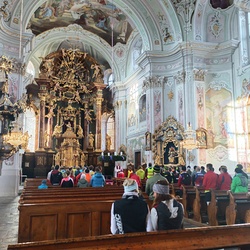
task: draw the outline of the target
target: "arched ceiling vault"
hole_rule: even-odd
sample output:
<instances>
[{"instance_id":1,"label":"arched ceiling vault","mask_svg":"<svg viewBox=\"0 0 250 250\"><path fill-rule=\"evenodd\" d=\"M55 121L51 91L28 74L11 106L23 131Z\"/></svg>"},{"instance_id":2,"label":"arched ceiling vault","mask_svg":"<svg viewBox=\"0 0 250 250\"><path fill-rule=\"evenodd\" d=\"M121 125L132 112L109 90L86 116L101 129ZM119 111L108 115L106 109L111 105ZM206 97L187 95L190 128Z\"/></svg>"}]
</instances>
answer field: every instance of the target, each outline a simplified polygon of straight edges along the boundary
<instances>
[{"instance_id":1,"label":"arched ceiling vault","mask_svg":"<svg viewBox=\"0 0 250 250\"><path fill-rule=\"evenodd\" d=\"M111 2L124 13L128 21L130 22L132 29L137 30L141 37L143 42L143 50L160 51L164 50L164 45L163 33L165 28L168 27L174 36L181 31L176 13L170 0L154 1L153 6L151 0L125 0L127 1L117 0L108 1L107 0L98 2ZM73 41L77 41L81 40L82 44L91 44L91 51L86 51L93 56L98 55L101 64L111 65L111 46L101 37L92 32L88 32L85 28L81 29L75 25L69 25L68 27L58 28L55 27L40 34L35 37L35 42L36 48L28 57L34 64L37 68L38 57L43 57L57 49L65 39L70 39ZM29 23L36 10L43 4L45 4L48 0L25 0L23 9L24 9L23 21L24 31L29 25ZM17 1L15 5L12 16L11 26L17 28L18 24L14 21L14 17L20 16L20 8L21 1ZM176 38L175 41L170 43L175 44L180 41ZM84 2L92 2L92 0L87 1L81 1ZM117 69L116 76L119 75L118 70Z\"/></svg>"}]
</instances>

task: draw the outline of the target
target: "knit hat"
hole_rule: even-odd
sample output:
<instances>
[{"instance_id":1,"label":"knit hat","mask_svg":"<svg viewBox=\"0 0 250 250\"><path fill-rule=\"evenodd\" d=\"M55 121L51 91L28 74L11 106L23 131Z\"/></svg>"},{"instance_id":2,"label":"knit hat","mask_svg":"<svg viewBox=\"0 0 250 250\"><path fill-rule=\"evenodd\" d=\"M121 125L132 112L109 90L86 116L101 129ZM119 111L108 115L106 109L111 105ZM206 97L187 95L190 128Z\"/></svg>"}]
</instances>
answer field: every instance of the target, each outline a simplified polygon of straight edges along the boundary
<instances>
[{"instance_id":1,"label":"knit hat","mask_svg":"<svg viewBox=\"0 0 250 250\"><path fill-rule=\"evenodd\" d=\"M156 173L160 173L160 166L159 165L155 165L154 168L154 172Z\"/></svg>"},{"instance_id":2,"label":"knit hat","mask_svg":"<svg viewBox=\"0 0 250 250\"><path fill-rule=\"evenodd\" d=\"M237 164L236 168L238 168L242 170L243 170L243 168L242 164Z\"/></svg>"},{"instance_id":3,"label":"knit hat","mask_svg":"<svg viewBox=\"0 0 250 250\"><path fill-rule=\"evenodd\" d=\"M135 191L133 190L138 190L138 185L136 181L134 180L130 182L130 180L131 180L133 179L128 179L128 181L125 180L124 183L125 184L124 187L124 191L125 193ZM126 185L129 184L131 185Z\"/></svg>"}]
</instances>

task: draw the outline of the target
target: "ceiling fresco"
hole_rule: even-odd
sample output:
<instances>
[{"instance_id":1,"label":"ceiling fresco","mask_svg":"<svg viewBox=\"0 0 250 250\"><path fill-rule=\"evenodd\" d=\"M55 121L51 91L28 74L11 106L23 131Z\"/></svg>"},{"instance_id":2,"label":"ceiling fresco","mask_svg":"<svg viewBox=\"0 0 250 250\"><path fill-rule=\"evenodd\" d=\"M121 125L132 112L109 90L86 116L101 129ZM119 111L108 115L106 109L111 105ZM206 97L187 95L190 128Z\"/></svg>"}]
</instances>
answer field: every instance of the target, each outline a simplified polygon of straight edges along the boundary
<instances>
[{"instance_id":1,"label":"ceiling fresco","mask_svg":"<svg viewBox=\"0 0 250 250\"><path fill-rule=\"evenodd\" d=\"M111 45L115 45L118 42L125 44L127 41L133 29L133 26L124 13L114 5L111 1L103 0L49 0L39 7L31 18L27 28L30 28L35 35L38 35L45 31L58 27L65 27L71 24L77 24L81 26L85 29L99 36L105 40Z\"/></svg>"}]
</instances>

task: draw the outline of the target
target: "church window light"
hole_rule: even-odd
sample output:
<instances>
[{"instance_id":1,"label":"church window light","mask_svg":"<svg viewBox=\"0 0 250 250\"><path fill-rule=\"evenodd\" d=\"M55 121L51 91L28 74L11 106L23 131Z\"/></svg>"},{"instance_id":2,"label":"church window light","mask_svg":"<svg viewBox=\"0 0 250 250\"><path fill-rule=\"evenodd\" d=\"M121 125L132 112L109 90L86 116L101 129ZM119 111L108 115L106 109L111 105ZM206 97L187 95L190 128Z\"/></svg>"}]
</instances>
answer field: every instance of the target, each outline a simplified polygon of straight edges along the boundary
<instances>
[{"instance_id":1,"label":"church window light","mask_svg":"<svg viewBox=\"0 0 250 250\"><path fill-rule=\"evenodd\" d=\"M108 82L108 86L111 86L112 85L114 81L114 76L112 72L108 77L108 81L106 82Z\"/></svg>"}]
</instances>

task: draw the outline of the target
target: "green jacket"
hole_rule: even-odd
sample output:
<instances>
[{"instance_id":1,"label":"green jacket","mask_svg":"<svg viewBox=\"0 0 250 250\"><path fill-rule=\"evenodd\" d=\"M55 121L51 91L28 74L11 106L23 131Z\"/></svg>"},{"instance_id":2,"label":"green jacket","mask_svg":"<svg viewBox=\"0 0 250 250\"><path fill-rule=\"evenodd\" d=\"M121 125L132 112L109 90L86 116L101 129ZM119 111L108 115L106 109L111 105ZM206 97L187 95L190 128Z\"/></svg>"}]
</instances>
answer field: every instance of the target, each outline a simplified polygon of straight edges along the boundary
<instances>
[{"instance_id":1,"label":"green jacket","mask_svg":"<svg viewBox=\"0 0 250 250\"><path fill-rule=\"evenodd\" d=\"M231 189L232 193L235 193L248 192L248 182L247 178L243 175L241 174L243 173L239 173L235 175L232 181L231 185Z\"/></svg>"},{"instance_id":2,"label":"green jacket","mask_svg":"<svg viewBox=\"0 0 250 250\"><path fill-rule=\"evenodd\" d=\"M164 178L160 173L155 173L151 178L147 179L146 184L145 192L149 195L149 199L152 200L154 199L153 193L154 195L153 189L153 185L159 180L166 180L165 176Z\"/></svg>"}]
</instances>

